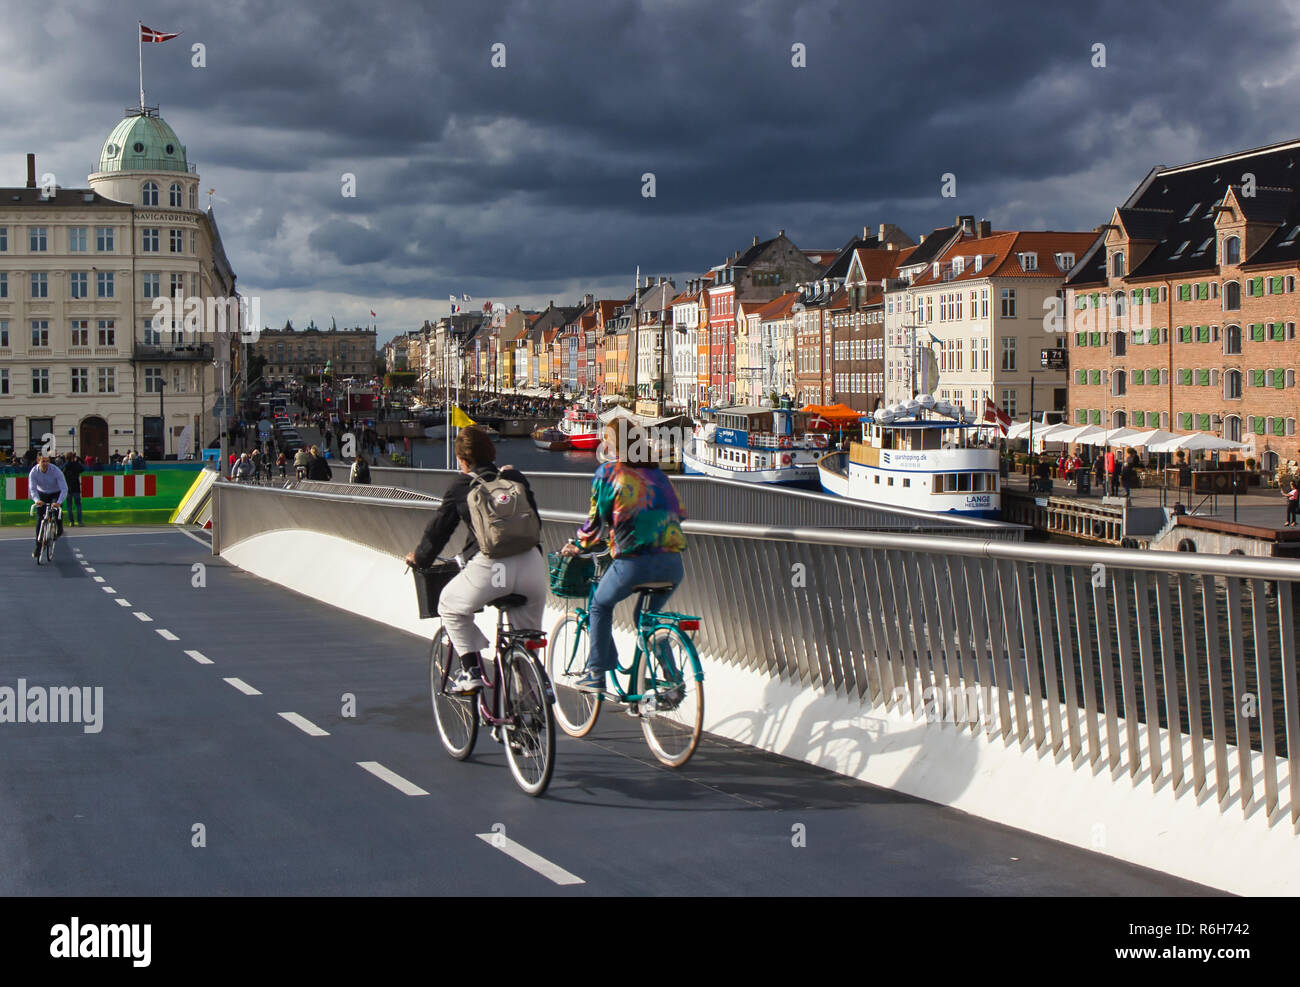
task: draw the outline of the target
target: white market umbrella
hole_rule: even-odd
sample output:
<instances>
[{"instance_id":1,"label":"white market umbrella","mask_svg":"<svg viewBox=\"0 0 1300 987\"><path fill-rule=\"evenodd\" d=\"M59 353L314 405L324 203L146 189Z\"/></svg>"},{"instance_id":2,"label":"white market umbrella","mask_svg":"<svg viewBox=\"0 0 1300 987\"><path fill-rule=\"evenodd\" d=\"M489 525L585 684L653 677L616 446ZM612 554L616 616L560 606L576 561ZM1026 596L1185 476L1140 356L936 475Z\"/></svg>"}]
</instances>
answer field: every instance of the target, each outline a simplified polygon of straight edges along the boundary
<instances>
[{"instance_id":1,"label":"white market umbrella","mask_svg":"<svg viewBox=\"0 0 1300 987\"><path fill-rule=\"evenodd\" d=\"M1204 432L1192 432L1153 446L1148 446L1149 451L1165 453L1179 450L1194 451L1239 451L1246 448L1245 444Z\"/></svg>"},{"instance_id":2,"label":"white market umbrella","mask_svg":"<svg viewBox=\"0 0 1300 987\"><path fill-rule=\"evenodd\" d=\"M1046 426L1041 425L1041 423L1034 423L1038 425L1033 434L1033 440L1038 452L1042 451L1047 443L1057 444L1066 441L1058 436L1075 431L1076 426L1067 425L1062 423Z\"/></svg>"},{"instance_id":3,"label":"white market umbrella","mask_svg":"<svg viewBox=\"0 0 1300 987\"><path fill-rule=\"evenodd\" d=\"M1006 437L1009 440L1027 438L1031 423L1030 421L1024 421L1015 423L1009 427ZM1046 427L1041 423L1035 422L1033 423L1040 430Z\"/></svg>"},{"instance_id":4,"label":"white market umbrella","mask_svg":"<svg viewBox=\"0 0 1300 987\"><path fill-rule=\"evenodd\" d=\"M1106 430L1097 425L1079 425L1077 426L1068 426L1059 431L1056 426L1048 437L1049 441L1070 444L1101 444L1104 440Z\"/></svg>"},{"instance_id":5,"label":"white market umbrella","mask_svg":"<svg viewBox=\"0 0 1300 987\"><path fill-rule=\"evenodd\" d=\"M1152 447L1180 437L1177 433L1173 433L1162 429L1158 428L1144 431L1121 429L1112 434L1109 444L1145 448L1149 451L1157 451Z\"/></svg>"}]
</instances>

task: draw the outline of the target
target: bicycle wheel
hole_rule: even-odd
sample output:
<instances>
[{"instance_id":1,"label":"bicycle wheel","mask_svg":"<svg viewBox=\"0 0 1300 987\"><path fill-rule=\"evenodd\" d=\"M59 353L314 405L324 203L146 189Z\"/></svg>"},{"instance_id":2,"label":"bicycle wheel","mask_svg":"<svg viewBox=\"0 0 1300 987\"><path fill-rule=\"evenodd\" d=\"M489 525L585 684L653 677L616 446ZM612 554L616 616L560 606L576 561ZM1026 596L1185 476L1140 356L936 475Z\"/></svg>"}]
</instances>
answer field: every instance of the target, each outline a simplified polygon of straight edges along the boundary
<instances>
[{"instance_id":1,"label":"bicycle wheel","mask_svg":"<svg viewBox=\"0 0 1300 987\"><path fill-rule=\"evenodd\" d=\"M638 704L644 736L650 749L661 762L670 767L680 767L688 761L697 747L702 731L704 704L702 682L695 680L699 666L693 645L677 627L660 627L649 636L649 652L642 655L637 667L635 692L649 697Z\"/></svg>"},{"instance_id":2,"label":"bicycle wheel","mask_svg":"<svg viewBox=\"0 0 1300 987\"><path fill-rule=\"evenodd\" d=\"M478 729L478 698L476 694L463 696L449 694L442 690L446 680L450 678L449 664L454 662L451 645L445 631L440 629L432 644L430 660L430 679L431 699L434 716L440 738L448 753L458 761L468 758L476 741Z\"/></svg>"},{"instance_id":3,"label":"bicycle wheel","mask_svg":"<svg viewBox=\"0 0 1300 987\"><path fill-rule=\"evenodd\" d=\"M584 737L593 729L600 711L600 703L596 695L579 691L571 687L571 683L584 674L590 647L590 638L574 613L558 621L550 636L546 654L546 669L555 693L554 715L564 733L576 738Z\"/></svg>"},{"instance_id":4,"label":"bicycle wheel","mask_svg":"<svg viewBox=\"0 0 1300 987\"><path fill-rule=\"evenodd\" d=\"M526 648L517 645L503 658L504 715L508 721L504 731L506 753L511 772L519 786L530 796L539 796L545 791L552 777L555 755L555 722L543 672L540 665Z\"/></svg>"},{"instance_id":5,"label":"bicycle wheel","mask_svg":"<svg viewBox=\"0 0 1300 987\"><path fill-rule=\"evenodd\" d=\"M56 539L54 531L51 530L47 532L47 538L45 546L45 556L47 561L52 562L53 550Z\"/></svg>"}]
</instances>

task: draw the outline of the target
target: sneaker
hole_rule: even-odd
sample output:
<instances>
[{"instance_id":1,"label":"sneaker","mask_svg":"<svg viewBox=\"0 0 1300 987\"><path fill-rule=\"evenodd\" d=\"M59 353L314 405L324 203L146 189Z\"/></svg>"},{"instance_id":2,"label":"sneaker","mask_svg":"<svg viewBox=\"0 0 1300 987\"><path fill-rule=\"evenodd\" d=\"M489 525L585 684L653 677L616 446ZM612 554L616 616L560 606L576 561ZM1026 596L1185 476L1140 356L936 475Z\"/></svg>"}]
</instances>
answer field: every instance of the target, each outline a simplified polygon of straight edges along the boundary
<instances>
[{"instance_id":1,"label":"sneaker","mask_svg":"<svg viewBox=\"0 0 1300 987\"><path fill-rule=\"evenodd\" d=\"M479 670L472 671L462 670L448 683L447 692L451 694L469 695L481 690L484 684Z\"/></svg>"},{"instance_id":2,"label":"sneaker","mask_svg":"<svg viewBox=\"0 0 1300 987\"><path fill-rule=\"evenodd\" d=\"M573 683L572 688L578 691L600 695L605 693L605 674L589 672Z\"/></svg>"}]
</instances>

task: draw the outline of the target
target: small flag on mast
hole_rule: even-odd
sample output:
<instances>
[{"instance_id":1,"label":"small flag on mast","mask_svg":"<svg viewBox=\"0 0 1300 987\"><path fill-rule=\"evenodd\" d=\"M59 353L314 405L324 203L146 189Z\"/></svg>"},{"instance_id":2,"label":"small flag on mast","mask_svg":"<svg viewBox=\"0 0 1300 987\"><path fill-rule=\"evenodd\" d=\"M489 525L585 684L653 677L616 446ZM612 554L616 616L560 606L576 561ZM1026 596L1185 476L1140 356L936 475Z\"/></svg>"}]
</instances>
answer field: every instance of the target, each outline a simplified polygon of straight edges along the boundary
<instances>
[{"instance_id":1,"label":"small flag on mast","mask_svg":"<svg viewBox=\"0 0 1300 987\"><path fill-rule=\"evenodd\" d=\"M141 41L145 43L161 43L174 38L179 37L182 32L172 33L167 33L148 28L142 24L140 25L141 37Z\"/></svg>"},{"instance_id":2,"label":"small flag on mast","mask_svg":"<svg viewBox=\"0 0 1300 987\"><path fill-rule=\"evenodd\" d=\"M984 415L982 420L986 422L996 422L1004 436L1008 433L1008 429L1012 422L1010 416L996 405L991 398L986 398L986 402Z\"/></svg>"}]
</instances>

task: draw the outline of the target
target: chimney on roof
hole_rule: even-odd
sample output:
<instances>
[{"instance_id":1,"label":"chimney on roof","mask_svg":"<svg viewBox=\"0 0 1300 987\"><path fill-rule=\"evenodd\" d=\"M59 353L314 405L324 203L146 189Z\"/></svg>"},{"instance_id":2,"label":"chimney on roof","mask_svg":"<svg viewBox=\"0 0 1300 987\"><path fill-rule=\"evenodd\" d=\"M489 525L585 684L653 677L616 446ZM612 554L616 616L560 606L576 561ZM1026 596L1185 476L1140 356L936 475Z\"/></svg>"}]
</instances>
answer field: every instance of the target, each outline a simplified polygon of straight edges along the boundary
<instances>
[{"instance_id":1,"label":"chimney on roof","mask_svg":"<svg viewBox=\"0 0 1300 987\"><path fill-rule=\"evenodd\" d=\"M920 237L919 244L917 245L924 244L927 235L923 233Z\"/></svg>"},{"instance_id":2,"label":"chimney on roof","mask_svg":"<svg viewBox=\"0 0 1300 987\"><path fill-rule=\"evenodd\" d=\"M36 188L36 178L35 153L27 153L27 176L26 187L32 189Z\"/></svg>"},{"instance_id":3,"label":"chimney on roof","mask_svg":"<svg viewBox=\"0 0 1300 987\"><path fill-rule=\"evenodd\" d=\"M977 229L977 237L984 238L991 236L991 223L986 219L981 219L978 224Z\"/></svg>"},{"instance_id":4,"label":"chimney on roof","mask_svg":"<svg viewBox=\"0 0 1300 987\"><path fill-rule=\"evenodd\" d=\"M778 237L784 237L785 235L785 228L781 228L778 233Z\"/></svg>"},{"instance_id":5,"label":"chimney on roof","mask_svg":"<svg viewBox=\"0 0 1300 987\"><path fill-rule=\"evenodd\" d=\"M590 293L588 293L583 295L583 302L584 306L589 306L593 304L594 296Z\"/></svg>"},{"instance_id":6,"label":"chimney on roof","mask_svg":"<svg viewBox=\"0 0 1300 987\"><path fill-rule=\"evenodd\" d=\"M957 218L957 224L963 234L971 233L975 233L974 224L974 215L959 215Z\"/></svg>"},{"instance_id":7,"label":"chimney on roof","mask_svg":"<svg viewBox=\"0 0 1300 987\"><path fill-rule=\"evenodd\" d=\"M752 245L757 246L760 241L758 235L753 235L753 241Z\"/></svg>"}]
</instances>

